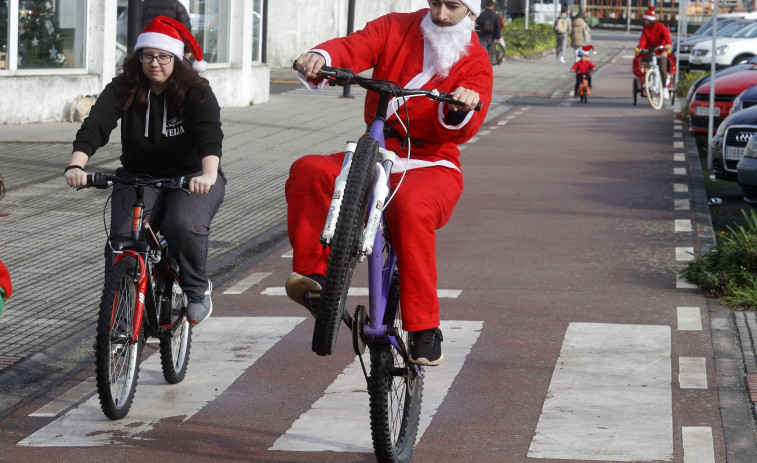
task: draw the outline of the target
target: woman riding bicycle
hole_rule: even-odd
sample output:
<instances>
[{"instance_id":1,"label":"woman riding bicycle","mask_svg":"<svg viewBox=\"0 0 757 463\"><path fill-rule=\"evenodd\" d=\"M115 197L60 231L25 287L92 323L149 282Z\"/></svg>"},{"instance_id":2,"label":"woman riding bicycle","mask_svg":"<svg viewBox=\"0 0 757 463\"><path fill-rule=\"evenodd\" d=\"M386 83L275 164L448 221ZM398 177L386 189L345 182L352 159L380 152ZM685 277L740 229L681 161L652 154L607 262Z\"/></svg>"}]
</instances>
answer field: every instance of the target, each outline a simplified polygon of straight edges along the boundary
<instances>
[{"instance_id":1,"label":"woman riding bicycle","mask_svg":"<svg viewBox=\"0 0 757 463\"><path fill-rule=\"evenodd\" d=\"M400 188L385 212L391 238L398 256L403 327L409 333L411 362L427 365L437 365L442 361L435 247L435 231L447 222L461 193L463 185L458 146L473 137L483 123L491 98L493 76L488 54L479 46L470 14L477 15L480 11L480 0L429 0L430 11L425 9L412 13L392 13L368 23L365 28L346 37L329 40L297 58L296 67L311 90L324 85L317 73L323 65L351 68L357 73L373 68L373 77L393 81L404 87L436 89L453 94L456 100L463 102L462 110L423 98L409 98L406 105L390 103L386 146L400 155L389 181L394 189L406 168L407 172ZM318 240L326 219L336 179L341 169L344 152L328 156L309 155L299 159L292 165L286 187L289 238L294 250L293 272L286 284L287 294L295 301L307 307L305 296L307 291L321 291L329 253ZM406 130L397 123L397 114L404 115L406 107L409 112L411 138L410 147L402 145ZM365 117L368 123L375 113L378 96L370 91L366 96ZM484 108L479 112L471 111L481 101Z\"/></svg>"},{"instance_id":2,"label":"woman riding bicycle","mask_svg":"<svg viewBox=\"0 0 757 463\"><path fill-rule=\"evenodd\" d=\"M571 68L571 72L576 72L576 80L574 90L574 96L579 97L579 88L584 77L586 78L590 89L592 85L591 72L597 69L595 65L589 60L589 52L579 48L578 53L579 61L576 61Z\"/></svg>"},{"instance_id":3,"label":"woman riding bicycle","mask_svg":"<svg viewBox=\"0 0 757 463\"><path fill-rule=\"evenodd\" d=\"M97 149L107 143L111 131L117 126L120 118L122 144L121 167L115 173L120 176L143 175L158 177L190 176L189 194L177 191L145 191L145 207L152 223L160 228L180 269L180 286L189 299L187 319L197 325L212 313L211 284L205 271L210 225L224 198L226 181L220 166L223 133L221 129L219 105L207 81L199 75L206 67L200 46L184 25L170 18L158 16L138 36L134 52L124 62L123 71L106 86L77 133L70 164L64 173L68 185L75 188L87 184L84 166ZM113 191L111 217L110 240L128 239L131 228L131 207L135 196L132 189L116 186ZM197 61L190 65L184 58L185 41ZM105 247L106 269L113 263L110 242Z\"/></svg>"}]
</instances>

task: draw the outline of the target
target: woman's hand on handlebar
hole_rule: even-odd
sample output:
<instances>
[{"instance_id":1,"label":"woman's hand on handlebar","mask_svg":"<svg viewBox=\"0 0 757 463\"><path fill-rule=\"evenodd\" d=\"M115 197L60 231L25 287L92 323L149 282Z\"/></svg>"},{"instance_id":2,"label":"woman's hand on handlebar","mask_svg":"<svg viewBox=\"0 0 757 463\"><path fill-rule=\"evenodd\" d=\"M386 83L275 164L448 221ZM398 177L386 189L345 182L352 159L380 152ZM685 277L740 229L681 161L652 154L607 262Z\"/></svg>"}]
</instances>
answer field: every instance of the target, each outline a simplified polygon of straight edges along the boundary
<instances>
[{"instance_id":1,"label":"woman's hand on handlebar","mask_svg":"<svg viewBox=\"0 0 757 463\"><path fill-rule=\"evenodd\" d=\"M215 174L204 174L200 176L191 178L189 184L189 192L196 194L207 194L210 190L212 186L216 183L217 177L217 173Z\"/></svg>"},{"instance_id":2,"label":"woman's hand on handlebar","mask_svg":"<svg viewBox=\"0 0 757 463\"><path fill-rule=\"evenodd\" d=\"M87 185L87 174L84 170L76 168L65 171L64 175L67 185L73 188L78 188Z\"/></svg>"},{"instance_id":3,"label":"woman's hand on handlebar","mask_svg":"<svg viewBox=\"0 0 757 463\"><path fill-rule=\"evenodd\" d=\"M316 53L303 53L296 61L296 69L304 75L308 79L313 79L321 77L317 74L326 62L325 58L321 55Z\"/></svg>"},{"instance_id":4,"label":"woman's hand on handlebar","mask_svg":"<svg viewBox=\"0 0 757 463\"><path fill-rule=\"evenodd\" d=\"M464 105L450 105L450 109L454 110L463 111L471 111L475 109L480 100L480 94L472 90L462 87L458 87L453 93L453 98L460 102Z\"/></svg>"}]
</instances>

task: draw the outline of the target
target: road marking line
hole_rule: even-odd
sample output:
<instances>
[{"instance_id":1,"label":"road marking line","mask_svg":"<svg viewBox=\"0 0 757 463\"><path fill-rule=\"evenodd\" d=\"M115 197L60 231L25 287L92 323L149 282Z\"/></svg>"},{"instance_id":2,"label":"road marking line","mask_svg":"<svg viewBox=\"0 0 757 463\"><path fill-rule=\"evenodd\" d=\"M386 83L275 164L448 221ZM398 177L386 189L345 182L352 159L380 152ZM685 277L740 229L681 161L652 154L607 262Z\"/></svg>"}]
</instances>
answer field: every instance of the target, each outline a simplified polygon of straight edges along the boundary
<instances>
[{"instance_id":1,"label":"road marking line","mask_svg":"<svg viewBox=\"0 0 757 463\"><path fill-rule=\"evenodd\" d=\"M482 130L477 133L478 136L484 136L489 134L490 132L490 130Z\"/></svg>"},{"instance_id":2,"label":"road marking line","mask_svg":"<svg viewBox=\"0 0 757 463\"><path fill-rule=\"evenodd\" d=\"M694 251L694 247L676 247L675 250L676 261L683 262L687 262L695 260Z\"/></svg>"},{"instance_id":3,"label":"road marking line","mask_svg":"<svg viewBox=\"0 0 757 463\"><path fill-rule=\"evenodd\" d=\"M271 272L257 272L252 274L246 278L238 282L228 289L222 293L224 294L240 294L247 290L251 286L256 284L272 274Z\"/></svg>"},{"instance_id":4,"label":"road marking line","mask_svg":"<svg viewBox=\"0 0 757 463\"><path fill-rule=\"evenodd\" d=\"M96 381L94 377L89 377L66 392L29 415L31 417L54 417L84 398L95 390L96 386Z\"/></svg>"},{"instance_id":5,"label":"road marking line","mask_svg":"<svg viewBox=\"0 0 757 463\"><path fill-rule=\"evenodd\" d=\"M683 463L714 463L715 461L712 431L711 427L682 427Z\"/></svg>"},{"instance_id":6,"label":"road marking line","mask_svg":"<svg viewBox=\"0 0 757 463\"><path fill-rule=\"evenodd\" d=\"M288 250L286 253L281 256L283 258L293 258L293 249Z\"/></svg>"},{"instance_id":7,"label":"road marking line","mask_svg":"<svg viewBox=\"0 0 757 463\"><path fill-rule=\"evenodd\" d=\"M686 157L684 153L674 153L674 161L686 161Z\"/></svg>"},{"instance_id":8,"label":"road marking line","mask_svg":"<svg viewBox=\"0 0 757 463\"><path fill-rule=\"evenodd\" d=\"M674 204L675 210L690 210L690 201L687 199L676 199L675 201L674 199Z\"/></svg>"},{"instance_id":9,"label":"road marking line","mask_svg":"<svg viewBox=\"0 0 757 463\"><path fill-rule=\"evenodd\" d=\"M261 293L261 295L274 296L286 296L285 287L266 287ZM455 299L459 297L463 290L453 290L437 289L437 296L440 298L450 298ZM367 296L369 295L367 287L354 287L351 286L348 292L348 296Z\"/></svg>"},{"instance_id":10,"label":"road marking line","mask_svg":"<svg viewBox=\"0 0 757 463\"><path fill-rule=\"evenodd\" d=\"M674 192L680 193L684 193L689 191L689 189L688 185L679 183L675 183L673 187Z\"/></svg>"},{"instance_id":11,"label":"road marking line","mask_svg":"<svg viewBox=\"0 0 757 463\"><path fill-rule=\"evenodd\" d=\"M675 219L675 232L691 232L692 230L692 223L690 219Z\"/></svg>"},{"instance_id":12,"label":"road marking line","mask_svg":"<svg viewBox=\"0 0 757 463\"><path fill-rule=\"evenodd\" d=\"M694 284L688 282L686 278L679 275L678 275L676 279L676 288L679 289L698 289L698 286Z\"/></svg>"},{"instance_id":13,"label":"road marking line","mask_svg":"<svg viewBox=\"0 0 757 463\"><path fill-rule=\"evenodd\" d=\"M83 447L122 443L128 439L151 430L161 418L182 416L186 421L221 394L244 372L299 323L303 321L305 317L216 317L206 321L194 331L188 374L183 382L175 385L167 385L163 377L159 354L152 355L142 364L135 398L129 414L121 420L111 421L103 415L96 395L21 441L18 446L51 447Z\"/></svg>"},{"instance_id":14,"label":"road marking line","mask_svg":"<svg viewBox=\"0 0 757 463\"><path fill-rule=\"evenodd\" d=\"M707 378L706 359L703 357L679 357L679 387L682 389L708 389Z\"/></svg>"},{"instance_id":15,"label":"road marking line","mask_svg":"<svg viewBox=\"0 0 757 463\"><path fill-rule=\"evenodd\" d=\"M700 307L677 307L677 326L679 331L702 331L702 324Z\"/></svg>"},{"instance_id":16,"label":"road marking line","mask_svg":"<svg viewBox=\"0 0 757 463\"><path fill-rule=\"evenodd\" d=\"M502 126L506 125L509 122L506 120L502 120L498 122L497 125Z\"/></svg>"},{"instance_id":17,"label":"road marking line","mask_svg":"<svg viewBox=\"0 0 757 463\"><path fill-rule=\"evenodd\" d=\"M671 383L671 330L669 326L586 323L569 323L534 436L527 457L584 460L623 461L671 460L673 456L672 390Z\"/></svg>"},{"instance_id":18,"label":"road marking line","mask_svg":"<svg viewBox=\"0 0 757 463\"><path fill-rule=\"evenodd\" d=\"M514 115L509 115L505 117L507 118L505 119L511 120L517 117Z\"/></svg>"},{"instance_id":19,"label":"road marking line","mask_svg":"<svg viewBox=\"0 0 757 463\"><path fill-rule=\"evenodd\" d=\"M684 144L683 141L674 141L673 146L674 149L679 148L683 149L684 148Z\"/></svg>"},{"instance_id":20,"label":"road marking line","mask_svg":"<svg viewBox=\"0 0 757 463\"><path fill-rule=\"evenodd\" d=\"M677 167L673 169L673 174L676 175L680 176L682 175L686 175L686 168Z\"/></svg>"},{"instance_id":21,"label":"road marking line","mask_svg":"<svg viewBox=\"0 0 757 463\"><path fill-rule=\"evenodd\" d=\"M285 433L277 439L269 450L294 451L325 451L373 453L369 415L369 397L366 391L365 379L358 358L352 364L345 368L332 384L328 387L323 396L314 403L310 410L300 416ZM463 365L466 358L479 336L484 322L478 321L444 321L440 324L444 334L444 361L440 366L426 369L418 437L419 441Z\"/></svg>"}]
</instances>

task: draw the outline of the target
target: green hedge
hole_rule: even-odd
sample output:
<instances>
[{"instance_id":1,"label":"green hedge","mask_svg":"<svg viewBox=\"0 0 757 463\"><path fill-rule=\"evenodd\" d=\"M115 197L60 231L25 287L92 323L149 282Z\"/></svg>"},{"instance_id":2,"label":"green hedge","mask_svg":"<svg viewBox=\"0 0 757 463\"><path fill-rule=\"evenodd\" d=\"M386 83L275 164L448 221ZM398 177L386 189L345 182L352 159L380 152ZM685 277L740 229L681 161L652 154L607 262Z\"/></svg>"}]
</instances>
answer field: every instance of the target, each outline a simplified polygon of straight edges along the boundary
<instances>
[{"instance_id":1,"label":"green hedge","mask_svg":"<svg viewBox=\"0 0 757 463\"><path fill-rule=\"evenodd\" d=\"M556 47L556 38L551 24L537 24L529 21L529 29L525 31L525 20L521 17L504 26L502 30L502 34L506 43L506 56L516 56L529 55Z\"/></svg>"}]
</instances>

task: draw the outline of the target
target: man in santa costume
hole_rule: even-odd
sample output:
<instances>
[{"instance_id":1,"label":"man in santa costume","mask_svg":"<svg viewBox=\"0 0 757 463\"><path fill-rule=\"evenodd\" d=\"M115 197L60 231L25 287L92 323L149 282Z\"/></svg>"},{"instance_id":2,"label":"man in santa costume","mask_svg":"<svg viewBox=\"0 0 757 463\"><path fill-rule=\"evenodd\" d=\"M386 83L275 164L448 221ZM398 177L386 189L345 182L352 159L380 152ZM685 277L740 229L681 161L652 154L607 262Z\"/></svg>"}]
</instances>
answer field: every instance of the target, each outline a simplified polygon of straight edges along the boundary
<instances>
[{"instance_id":1,"label":"man in santa costume","mask_svg":"<svg viewBox=\"0 0 757 463\"><path fill-rule=\"evenodd\" d=\"M411 122L411 159L407 160L408 148L399 140L406 135L404 128L397 123L397 114L405 114L405 107L390 108L386 126L394 128L399 137L387 136L385 147L400 154L389 179L393 189L406 169L406 176L385 214L393 244L398 256L403 327L409 334L410 361L425 365L438 365L443 359L441 348L442 334L439 328L439 304L436 291L437 278L435 248L435 230L446 224L462 191L463 179L460 167L458 146L474 136L484 121L492 96L493 76L488 54L480 45L474 30L475 18L480 12L480 0L428 0L429 8L412 13L391 13L368 23L365 28L346 37L333 39L317 46L297 59L296 66L304 83L313 90L326 84L317 74L323 65L353 69L357 73L373 68L373 78L390 80L408 88L437 89L451 94L464 105L459 107L422 98L410 98L406 104ZM288 206L288 231L293 250L293 272L286 284L288 297L307 307L304 295L321 291L329 253L318 240L325 223L335 180L341 169L344 153L337 153L329 156L311 155L299 159L292 165L285 189ZM375 93L367 92L363 117L368 124L374 115L378 98ZM480 101L483 108L479 111L472 111Z\"/></svg>"},{"instance_id":2,"label":"man in santa costume","mask_svg":"<svg viewBox=\"0 0 757 463\"><path fill-rule=\"evenodd\" d=\"M654 53L657 47L664 47L664 50L657 52L658 63L663 84L663 98L669 99L669 92L666 85L668 73L668 59L669 53L672 49L672 42L669 30L665 25L658 22L654 6L649 6L647 10L642 17L643 27L640 41L636 50L650 50L647 54L649 60L651 57L651 53Z\"/></svg>"}]
</instances>

